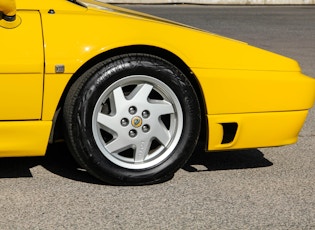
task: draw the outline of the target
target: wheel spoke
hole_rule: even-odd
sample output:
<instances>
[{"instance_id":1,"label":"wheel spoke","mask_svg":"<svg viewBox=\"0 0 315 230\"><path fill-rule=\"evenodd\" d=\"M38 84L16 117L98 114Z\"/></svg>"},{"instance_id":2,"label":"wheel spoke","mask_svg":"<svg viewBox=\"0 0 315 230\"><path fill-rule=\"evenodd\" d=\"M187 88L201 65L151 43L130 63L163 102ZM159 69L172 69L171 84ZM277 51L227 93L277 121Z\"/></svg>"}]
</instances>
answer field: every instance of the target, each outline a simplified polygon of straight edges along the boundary
<instances>
[{"instance_id":1,"label":"wheel spoke","mask_svg":"<svg viewBox=\"0 0 315 230\"><path fill-rule=\"evenodd\" d=\"M139 84L130 94L128 97L128 99L132 99L134 101L147 101L147 99L151 92L153 88L153 86L149 84Z\"/></svg>"},{"instance_id":2,"label":"wheel spoke","mask_svg":"<svg viewBox=\"0 0 315 230\"><path fill-rule=\"evenodd\" d=\"M160 117L161 115L172 114L175 112L172 104L171 103L164 100L151 100L150 102L149 111L153 113L156 117Z\"/></svg>"},{"instance_id":3,"label":"wheel spoke","mask_svg":"<svg viewBox=\"0 0 315 230\"><path fill-rule=\"evenodd\" d=\"M100 124L101 128L112 133L113 131L114 133L117 128L117 120L116 116L111 116L100 113L98 113L97 120L98 123Z\"/></svg>"},{"instance_id":4,"label":"wheel spoke","mask_svg":"<svg viewBox=\"0 0 315 230\"><path fill-rule=\"evenodd\" d=\"M123 107L126 102L126 100L125 96L121 87L119 87L113 90L113 101L115 105L115 107L114 107L116 111L114 112L118 112L121 111Z\"/></svg>"},{"instance_id":5,"label":"wheel spoke","mask_svg":"<svg viewBox=\"0 0 315 230\"><path fill-rule=\"evenodd\" d=\"M167 145L171 139L171 135L169 131L165 126L162 121L159 121L159 125L158 126L155 130L154 136L158 139L163 146L167 146Z\"/></svg>"},{"instance_id":6,"label":"wheel spoke","mask_svg":"<svg viewBox=\"0 0 315 230\"><path fill-rule=\"evenodd\" d=\"M129 148L130 146L130 144L126 142L119 138L117 138L115 139L107 144L106 143L106 148L111 154L118 153Z\"/></svg>"},{"instance_id":7,"label":"wheel spoke","mask_svg":"<svg viewBox=\"0 0 315 230\"><path fill-rule=\"evenodd\" d=\"M134 157L135 163L139 163L144 162L144 161L148 154L151 146L151 141L146 140L144 141L140 141L138 145L136 146L136 150L134 154Z\"/></svg>"}]
</instances>

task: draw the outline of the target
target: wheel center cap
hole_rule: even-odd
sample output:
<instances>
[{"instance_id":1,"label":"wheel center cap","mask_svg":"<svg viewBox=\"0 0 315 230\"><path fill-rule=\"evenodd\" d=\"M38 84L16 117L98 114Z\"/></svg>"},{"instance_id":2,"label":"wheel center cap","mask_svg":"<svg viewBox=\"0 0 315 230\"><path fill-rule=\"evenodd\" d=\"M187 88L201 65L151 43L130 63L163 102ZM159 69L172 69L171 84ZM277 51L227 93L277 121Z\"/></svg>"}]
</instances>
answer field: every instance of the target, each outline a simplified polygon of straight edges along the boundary
<instances>
[{"instance_id":1,"label":"wheel center cap","mask_svg":"<svg viewBox=\"0 0 315 230\"><path fill-rule=\"evenodd\" d=\"M132 126L136 128L139 128L142 124L142 119L138 116L134 117L133 117L131 121Z\"/></svg>"}]
</instances>

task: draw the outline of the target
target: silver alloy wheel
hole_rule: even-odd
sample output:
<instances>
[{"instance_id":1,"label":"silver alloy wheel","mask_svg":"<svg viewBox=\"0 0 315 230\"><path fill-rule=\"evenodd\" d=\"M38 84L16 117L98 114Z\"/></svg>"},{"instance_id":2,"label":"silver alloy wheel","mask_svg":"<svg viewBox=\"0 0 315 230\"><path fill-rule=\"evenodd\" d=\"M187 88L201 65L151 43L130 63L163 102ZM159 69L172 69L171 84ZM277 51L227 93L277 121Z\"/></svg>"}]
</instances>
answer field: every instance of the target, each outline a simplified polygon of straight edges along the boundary
<instances>
[{"instance_id":1,"label":"silver alloy wheel","mask_svg":"<svg viewBox=\"0 0 315 230\"><path fill-rule=\"evenodd\" d=\"M104 91L96 103L94 108L92 120L92 129L94 138L99 149L106 158L118 166L129 169L144 169L158 165L166 159L173 151L179 142L183 128L183 114L181 106L177 97L171 88L161 81L153 77L141 75L133 75L121 79L115 82Z\"/></svg>"}]
</instances>

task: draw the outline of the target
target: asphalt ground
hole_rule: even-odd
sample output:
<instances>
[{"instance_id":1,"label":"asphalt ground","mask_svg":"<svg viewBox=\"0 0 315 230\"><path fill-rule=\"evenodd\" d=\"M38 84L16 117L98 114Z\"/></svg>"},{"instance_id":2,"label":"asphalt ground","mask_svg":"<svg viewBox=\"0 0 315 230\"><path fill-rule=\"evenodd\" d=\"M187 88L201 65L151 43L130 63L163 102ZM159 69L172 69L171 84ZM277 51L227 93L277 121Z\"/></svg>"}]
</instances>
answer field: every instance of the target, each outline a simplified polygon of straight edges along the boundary
<instances>
[{"instance_id":1,"label":"asphalt ground","mask_svg":"<svg viewBox=\"0 0 315 230\"><path fill-rule=\"evenodd\" d=\"M285 147L223 152L206 153L198 147L194 156L183 169L176 173L170 181L157 185L133 187L117 187L104 184L95 179L77 167L63 143L56 144L49 146L46 157L30 158L0 158L0 229L315 229L315 113L313 108L301 133L297 144ZM126 6L128 7L181 22L249 43L293 58L299 61L305 73L315 77L315 6L274 7L206 6L178 5L156 6Z\"/></svg>"}]
</instances>

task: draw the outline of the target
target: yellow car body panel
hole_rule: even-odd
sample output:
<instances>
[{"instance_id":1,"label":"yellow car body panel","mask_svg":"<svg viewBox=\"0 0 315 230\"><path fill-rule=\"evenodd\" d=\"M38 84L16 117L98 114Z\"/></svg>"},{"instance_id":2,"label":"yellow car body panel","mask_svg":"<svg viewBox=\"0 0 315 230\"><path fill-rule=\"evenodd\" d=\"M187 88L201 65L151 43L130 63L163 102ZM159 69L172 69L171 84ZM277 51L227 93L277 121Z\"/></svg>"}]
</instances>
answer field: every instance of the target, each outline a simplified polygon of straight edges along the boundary
<instances>
[{"instance_id":1,"label":"yellow car body panel","mask_svg":"<svg viewBox=\"0 0 315 230\"><path fill-rule=\"evenodd\" d=\"M108 5L97 3L107 7L105 12L93 8L89 8L83 13L72 13L56 9L54 14L50 14L45 11L41 12L44 26L43 31L45 39L46 49L46 73L55 73L55 64L64 63L66 73L74 73L84 63L99 54L116 48L137 45L143 45L157 47L167 50L176 55L180 58L191 68L231 69L293 71L300 71L297 62L285 57L268 52L231 39L174 24L168 24L163 21L156 22L149 18L142 18L134 14L130 15L126 15L119 11L117 12Z\"/></svg>"},{"instance_id":2,"label":"yellow car body panel","mask_svg":"<svg viewBox=\"0 0 315 230\"><path fill-rule=\"evenodd\" d=\"M296 111L307 110L313 106L315 95L315 80L298 72L264 71L233 70L211 69L202 69L192 68L193 71L198 77L206 102L207 113L210 115L221 114L229 114L252 113L263 112Z\"/></svg>"},{"instance_id":3,"label":"yellow car body panel","mask_svg":"<svg viewBox=\"0 0 315 230\"><path fill-rule=\"evenodd\" d=\"M0 67L0 120L37 120L41 119L43 90L44 68L44 51L40 15L38 11L25 12L19 12L19 16L23 18L23 23L19 26L13 29L7 29L0 27L1 44Z\"/></svg>"},{"instance_id":4,"label":"yellow car body panel","mask_svg":"<svg viewBox=\"0 0 315 230\"><path fill-rule=\"evenodd\" d=\"M72 76L71 74L60 74L56 76L55 74L46 74L45 77L45 81L44 85L45 93L43 100L43 107L42 120L45 121L50 121L52 120L54 116L59 102L65 87Z\"/></svg>"},{"instance_id":5,"label":"yellow car body panel","mask_svg":"<svg viewBox=\"0 0 315 230\"><path fill-rule=\"evenodd\" d=\"M45 153L52 125L52 121L24 121L8 122L2 121L0 124L0 156L3 157L41 156L43 156Z\"/></svg>"},{"instance_id":6,"label":"yellow car body panel","mask_svg":"<svg viewBox=\"0 0 315 230\"><path fill-rule=\"evenodd\" d=\"M133 46L157 47L173 54L183 61L195 76L203 94L208 122L208 150L221 150L275 146L295 143L308 111L313 105L315 97L315 80L301 74L297 61L240 42L162 19L101 3L96 1L84 0L86 8L64 0L16 0L17 14L22 23L14 28L0 27L2 53L7 55L0 57L0 121L0 156L43 155L51 132L52 122L61 98L72 77L83 66L95 57L115 49ZM224 124L237 124L237 129L234 137L229 143L224 142ZM64 71L57 71L58 66L64 67ZM11 133L7 137L4 133Z\"/></svg>"}]
</instances>

